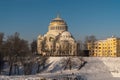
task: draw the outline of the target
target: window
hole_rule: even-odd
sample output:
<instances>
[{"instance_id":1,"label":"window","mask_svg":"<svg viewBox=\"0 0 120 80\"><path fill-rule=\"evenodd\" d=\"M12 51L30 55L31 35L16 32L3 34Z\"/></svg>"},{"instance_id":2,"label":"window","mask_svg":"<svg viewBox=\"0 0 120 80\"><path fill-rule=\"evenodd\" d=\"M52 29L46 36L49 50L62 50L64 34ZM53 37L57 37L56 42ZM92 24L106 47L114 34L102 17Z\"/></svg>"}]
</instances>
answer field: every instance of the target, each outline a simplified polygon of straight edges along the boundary
<instances>
[{"instance_id":1,"label":"window","mask_svg":"<svg viewBox=\"0 0 120 80\"><path fill-rule=\"evenodd\" d=\"M50 30L53 30L53 27L51 27Z\"/></svg>"},{"instance_id":2,"label":"window","mask_svg":"<svg viewBox=\"0 0 120 80\"><path fill-rule=\"evenodd\" d=\"M101 47L98 48L101 49Z\"/></svg>"},{"instance_id":3,"label":"window","mask_svg":"<svg viewBox=\"0 0 120 80\"><path fill-rule=\"evenodd\" d=\"M58 26L58 30L60 30L60 26Z\"/></svg>"}]
</instances>

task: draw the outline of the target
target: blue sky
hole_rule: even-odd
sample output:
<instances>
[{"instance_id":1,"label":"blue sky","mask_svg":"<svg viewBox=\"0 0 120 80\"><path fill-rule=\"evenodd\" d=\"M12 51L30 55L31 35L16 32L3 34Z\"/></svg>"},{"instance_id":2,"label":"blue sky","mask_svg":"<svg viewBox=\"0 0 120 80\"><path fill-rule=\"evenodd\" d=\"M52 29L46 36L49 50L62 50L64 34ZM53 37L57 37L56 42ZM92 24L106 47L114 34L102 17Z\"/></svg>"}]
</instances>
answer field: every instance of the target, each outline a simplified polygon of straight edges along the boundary
<instances>
[{"instance_id":1,"label":"blue sky","mask_svg":"<svg viewBox=\"0 0 120 80\"><path fill-rule=\"evenodd\" d=\"M76 39L83 39L85 36L90 35L94 35L99 39L103 39L110 36L114 35L118 37L120 37L120 0L0 0L0 32L4 32L6 36L7 35L10 35L14 33L15 32L19 32L22 38L31 41L34 39L36 39L39 34L45 34L48 30L48 26L51 20L56 17L57 13L59 13L62 18L66 21L68 25L68 29L73 35Z\"/></svg>"}]
</instances>

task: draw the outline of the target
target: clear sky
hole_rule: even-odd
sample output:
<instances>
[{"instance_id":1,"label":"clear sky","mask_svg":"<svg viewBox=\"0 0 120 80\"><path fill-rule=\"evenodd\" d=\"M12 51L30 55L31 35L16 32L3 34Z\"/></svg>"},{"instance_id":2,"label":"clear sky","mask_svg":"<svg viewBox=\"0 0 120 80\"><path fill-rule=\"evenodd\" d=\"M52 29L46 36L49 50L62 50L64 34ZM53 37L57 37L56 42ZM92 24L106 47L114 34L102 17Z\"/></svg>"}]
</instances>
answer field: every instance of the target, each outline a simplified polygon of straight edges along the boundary
<instances>
[{"instance_id":1,"label":"clear sky","mask_svg":"<svg viewBox=\"0 0 120 80\"><path fill-rule=\"evenodd\" d=\"M0 0L0 32L4 32L6 36L7 35L10 35L14 33L15 32L19 32L22 38L31 41L34 39L36 39L39 34L45 34L48 30L48 26L51 20L56 17L57 13L60 13L60 16L67 22L68 26L68 30L72 33L75 38L81 38L81 39L88 35L94 35L98 38L100 39L112 36L113 35L120 37L120 0Z\"/></svg>"}]
</instances>

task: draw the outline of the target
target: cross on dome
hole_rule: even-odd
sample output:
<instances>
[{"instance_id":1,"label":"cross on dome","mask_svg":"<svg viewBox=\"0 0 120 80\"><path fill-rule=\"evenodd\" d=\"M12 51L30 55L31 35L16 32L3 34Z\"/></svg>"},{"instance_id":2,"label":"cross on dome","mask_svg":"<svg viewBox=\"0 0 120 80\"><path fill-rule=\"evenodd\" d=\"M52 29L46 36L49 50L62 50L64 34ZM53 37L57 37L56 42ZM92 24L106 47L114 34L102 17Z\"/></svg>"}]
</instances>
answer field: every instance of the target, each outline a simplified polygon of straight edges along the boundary
<instances>
[{"instance_id":1,"label":"cross on dome","mask_svg":"<svg viewBox=\"0 0 120 80\"><path fill-rule=\"evenodd\" d=\"M60 18L60 14L58 12L57 17L58 18Z\"/></svg>"}]
</instances>

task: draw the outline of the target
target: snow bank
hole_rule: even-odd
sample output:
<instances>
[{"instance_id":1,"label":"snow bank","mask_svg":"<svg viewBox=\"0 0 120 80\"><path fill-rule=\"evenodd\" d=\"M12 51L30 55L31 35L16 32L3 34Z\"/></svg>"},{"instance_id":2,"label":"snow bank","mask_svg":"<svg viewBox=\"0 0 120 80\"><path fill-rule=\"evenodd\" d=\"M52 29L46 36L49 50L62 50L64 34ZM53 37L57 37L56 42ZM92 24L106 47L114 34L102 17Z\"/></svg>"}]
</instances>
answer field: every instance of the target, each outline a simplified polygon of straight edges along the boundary
<instances>
[{"instance_id":1,"label":"snow bank","mask_svg":"<svg viewBox=\"0 0 120 80\"><path fill-rule=\"evenodd\" d=\"M40 74L28 76L11 76L13 77L5 76L0 76L0 80L9 78L14 79L12 78L17 78L17 80L19 80L21 78L25 78L30 80L34 78L42 78L44 77L48 79L59 78L69 76L79 76L83 77L83 80L120 80L120 58L118 57L84 57L83 60L87 61L87 64L79 70L78 71L78 67L79 67L81 62L80 57L71 57L71 61L74 63L74 67L73 65L72 70L66 69L65 71L63 65L65 60L69 58L67 57L50 57L47 64L51 64L46 68L48 69L42 70L44 71L40 73Z\"/></svg>"},{"instance_id":2,"label":"snow bank","mask_svg":"<svg viewBox=\"0 0 120 80\"><path fill-rule=\"evenodd\" d=\"M104 59L106 58L99 59L102 60L105 65L109 68L109 72L111 73L113 77L120 77L120 58L118 57L116 58L110 58Z\"/></svg>"}]
</instances>

